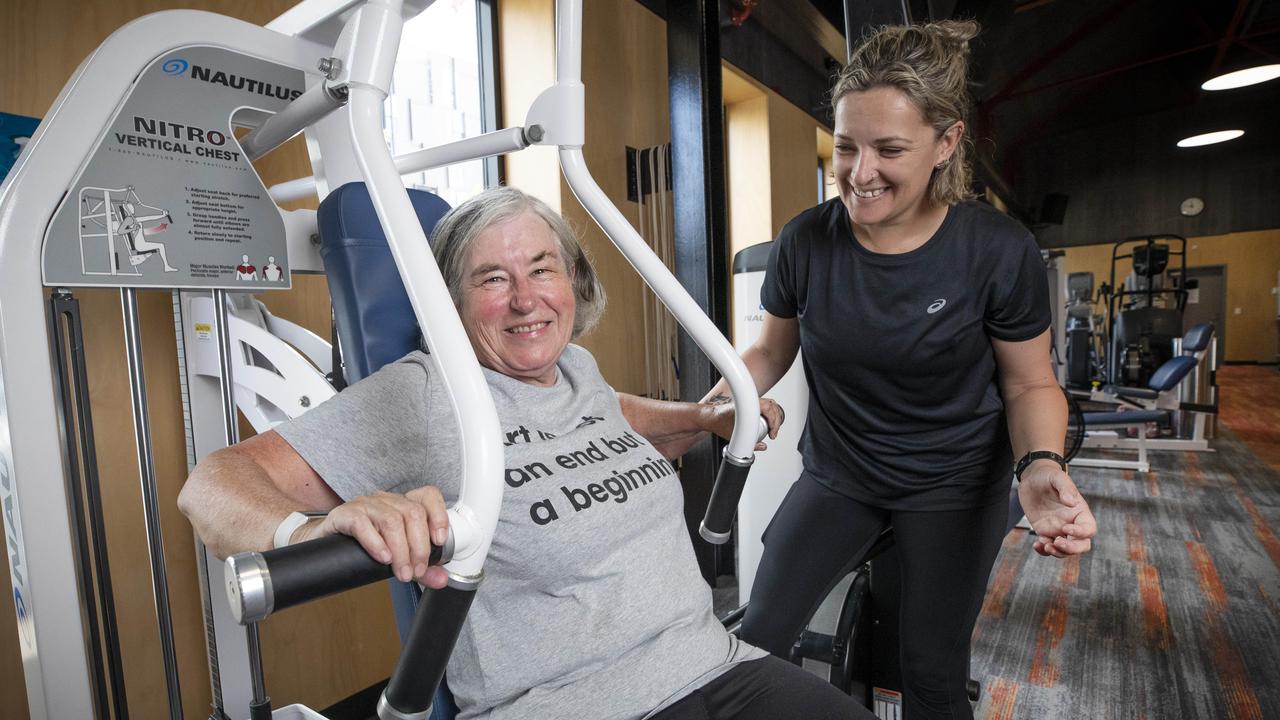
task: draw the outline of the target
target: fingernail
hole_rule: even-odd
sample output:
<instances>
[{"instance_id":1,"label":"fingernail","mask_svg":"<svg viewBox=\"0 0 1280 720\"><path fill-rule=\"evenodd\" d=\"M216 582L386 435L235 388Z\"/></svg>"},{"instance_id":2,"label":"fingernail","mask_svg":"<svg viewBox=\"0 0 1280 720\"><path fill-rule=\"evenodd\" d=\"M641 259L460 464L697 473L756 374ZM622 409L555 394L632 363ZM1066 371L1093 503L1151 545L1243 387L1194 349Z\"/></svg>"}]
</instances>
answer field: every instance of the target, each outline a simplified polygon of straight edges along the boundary
<instances>
[{"instance_id":1,"label":"fingernail","mask_svg":"<svg viewBox=\"0 0 1280 720\"><path fill-rule=\"evenodd\" d=\"M402 581L407 581L412 578L410 566L406 565L402 565L396 573L397 577Z\"/></svg>"},{"instance_id":2,"label":"fingernail","mask_svg":"<svg viewBox=\"0 0 1280 720\"><path fill-rule=\"evenodd\" d=\"M427 564L418 564L414 570L414 576L420 578L424 576L427 570Z\"/></svg>"},{"instance_id":3,"label":"fingernail","mask_svg":"<svg viewBox=\"0 0 1280 720\"><path fill-rule=\"evenodd\" d=\"M446 528L438 528L433 531L433 542L437 545L443 545L447 542L448 536L448 532Z\"/></svg>"}]
</instances>

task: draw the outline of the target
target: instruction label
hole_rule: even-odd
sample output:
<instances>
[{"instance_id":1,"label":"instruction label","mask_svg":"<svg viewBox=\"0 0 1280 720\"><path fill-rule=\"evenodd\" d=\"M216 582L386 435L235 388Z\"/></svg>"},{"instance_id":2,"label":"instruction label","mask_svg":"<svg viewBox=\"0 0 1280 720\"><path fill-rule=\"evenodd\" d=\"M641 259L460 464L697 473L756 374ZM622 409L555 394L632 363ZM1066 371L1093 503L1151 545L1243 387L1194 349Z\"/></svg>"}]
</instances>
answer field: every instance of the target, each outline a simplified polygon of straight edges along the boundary
<instances>
[{"instance_id":1,"label":"instruction label","mask_svg":"<svg viewBox=\"0 0 1280 720\"><path fill-rule=\"evenodd\" d=\"M283 108L306 89L303 71L219 48L187 46L158 57L138 77L57 210L44 237L41 274L46 285L261 290L291 286L284 225L278 209L238 143L232 122L236 113L262 118Z\"/></svg>"}]
</instances>

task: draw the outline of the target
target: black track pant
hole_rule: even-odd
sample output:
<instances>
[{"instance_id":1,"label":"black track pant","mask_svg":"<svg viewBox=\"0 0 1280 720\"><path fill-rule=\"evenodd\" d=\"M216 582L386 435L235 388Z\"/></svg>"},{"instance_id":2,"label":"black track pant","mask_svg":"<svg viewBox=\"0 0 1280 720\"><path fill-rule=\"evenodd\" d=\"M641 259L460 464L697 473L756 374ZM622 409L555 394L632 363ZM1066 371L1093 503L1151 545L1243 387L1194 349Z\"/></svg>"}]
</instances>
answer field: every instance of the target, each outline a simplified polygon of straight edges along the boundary
<instances>
[{"instance_id":1,"label":"black track pant","mask_svg":"<svg viewBox=\"0 0 1280 720\"><path fill-rule=\"evenodd\" d=\"M650 720L873 720L875 716L853 699L822 679L796 666L773 657L739 663L716 679L655 715Z\"/></svg>"},{"instance_id":2,"label":"black track pant","mask_svg":"<svg viewBox=\"0 0 1280 720\"><path fill-rule=\"evenodd\" d=\"M885 527L892 524L901 567L900 656L904 686L904 720L969 719L973 715L966 693L970 639L993 563L1006 530L1008 503L1004 498L986 507L960 511L891 511L868 506L835 492L805 474L798 479L765 533L765 547L742 628L743 640L787 659L796 638L833 586L852 569Z\"/></svg>"}]
</instances>

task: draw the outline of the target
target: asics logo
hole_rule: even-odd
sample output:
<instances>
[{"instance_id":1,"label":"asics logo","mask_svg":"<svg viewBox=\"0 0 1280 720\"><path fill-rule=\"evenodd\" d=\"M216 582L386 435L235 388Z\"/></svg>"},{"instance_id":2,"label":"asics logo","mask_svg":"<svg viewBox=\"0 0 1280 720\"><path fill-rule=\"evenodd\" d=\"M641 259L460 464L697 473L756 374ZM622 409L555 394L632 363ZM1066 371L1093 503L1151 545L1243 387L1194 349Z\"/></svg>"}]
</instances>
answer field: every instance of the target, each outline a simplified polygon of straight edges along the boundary
<instances>
[{"instance_id":1,"label":"asics logo","mask_svg":"<svg viewBox=\"0 0 1280 720\"><path fill-rule=\"evenodd\" d=\"M945 307L947 301L944 297L936 300L928 306L927 311L928 314L935 314Z\"/></svg>"}]
</instances>

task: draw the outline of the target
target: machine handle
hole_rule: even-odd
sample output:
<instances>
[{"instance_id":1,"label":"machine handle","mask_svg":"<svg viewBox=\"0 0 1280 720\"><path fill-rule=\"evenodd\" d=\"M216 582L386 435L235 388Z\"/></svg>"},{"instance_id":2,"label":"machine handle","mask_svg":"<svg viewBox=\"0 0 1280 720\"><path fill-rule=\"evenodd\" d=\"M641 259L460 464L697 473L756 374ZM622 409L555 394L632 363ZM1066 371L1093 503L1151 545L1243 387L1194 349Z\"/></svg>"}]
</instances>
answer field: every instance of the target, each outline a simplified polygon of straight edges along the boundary
<instances>
[{"instance_id":1,"label":"machine handle","mask_svg":"<svg viewBox=\"0 0 1280 720\"><path fill-rule=\"evenodd\" d=\"M754 456L746 459L735 458L726 448L723 454L723 460L718 471L707 510L699 530L700 535L708 542L719 545L725 543L730 537L733 520ZM768 435L768 423L762 415L758 419L757 442L762 440Z\"/></svg>"},{"instance_id":2,"label":"machine handle","mask_svg":"<svg viewBox=\"0 0 1280 720\"><path fill-rule=\"evenodd\" d=\"M699 529L700 537L713 544L723 544L729 539L737 506L751 467L751 458L745 461L735 458L726 451L715 481L706 513Z\"/></svg>"},{"instance_id":3,"label":"machine handle","mask_svg":"<svg viewBox=\"0 0 1280 720\"><path fill-rule=\"evenodd\" d=\"M377 712L380 720L420 720L428 717L432 701L445 670L475 594L477 582L465 582L451 575L448 586L440 589L425 588L411 629L395 669L378 703Z\"/></svg>"},{"instance_id":4,"label":"machine handle","mask_svg":"<svg viewBox=\"0 0 1280 720\"><path fill-rule=\"evenodd\" d=\"M228 596L233 616L243 625L259 621L276 611L392 577L393 569L369 556L356 539L345 535L333 535L263 552L245 552L227 558L225 569ZM453 533L443 547L433 545L429 564L438 565L448 561L452 556Z\"/></svg>"}]
</instances>

